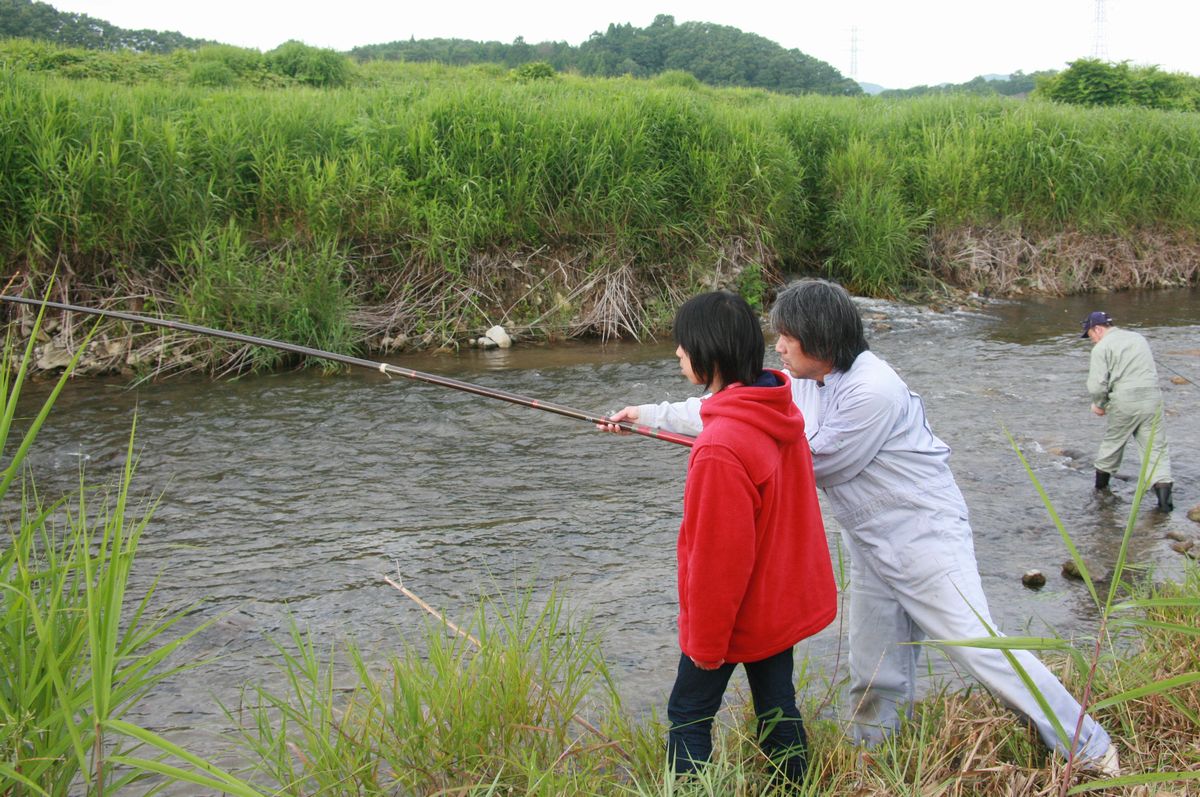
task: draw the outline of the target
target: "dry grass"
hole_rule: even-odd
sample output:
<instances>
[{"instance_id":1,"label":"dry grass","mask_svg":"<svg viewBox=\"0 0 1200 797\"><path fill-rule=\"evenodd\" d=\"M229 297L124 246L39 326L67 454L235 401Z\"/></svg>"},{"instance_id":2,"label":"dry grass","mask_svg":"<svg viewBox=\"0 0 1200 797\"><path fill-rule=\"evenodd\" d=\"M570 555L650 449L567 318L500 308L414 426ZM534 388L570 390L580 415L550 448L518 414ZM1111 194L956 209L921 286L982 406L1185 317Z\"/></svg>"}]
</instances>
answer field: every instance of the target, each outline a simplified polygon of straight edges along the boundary
<instances>
[{"instance_id":1,"label":"dry grass","mask_svg":"<svg viewBox=\"0 0 1200 797\"><path fill-rule=\"evenodd\" d=\"M1186 233L1140 232L1129 236L1087 235L1076 232L1065 232L1034 240L1018 230L962 228L935 232L929 244L929 260L935 275L954 285L1002 296L1027 294L1062 295L1092 291L1175 286L1193 284L1200 278L1200 241Z\"/></svg>"}]
</instances>

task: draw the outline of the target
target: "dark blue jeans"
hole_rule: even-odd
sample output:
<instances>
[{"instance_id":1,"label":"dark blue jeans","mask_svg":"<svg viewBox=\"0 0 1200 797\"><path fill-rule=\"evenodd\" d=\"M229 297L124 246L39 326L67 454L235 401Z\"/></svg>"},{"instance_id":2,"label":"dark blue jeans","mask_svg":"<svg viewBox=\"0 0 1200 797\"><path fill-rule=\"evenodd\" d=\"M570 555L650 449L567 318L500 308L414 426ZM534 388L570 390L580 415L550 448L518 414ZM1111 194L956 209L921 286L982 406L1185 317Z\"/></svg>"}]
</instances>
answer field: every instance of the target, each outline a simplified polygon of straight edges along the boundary
<instances>
[{"instance_id":1,"label":"dark blue jeans","mask_svg":"<svg viewBox=\"0 0 1200 797\"><path fill-rule=\"evenodd\" d=\"M801 783L807 764L807 739L796 703L793 679L793 654L791 648L761 661L744 663L758 722L758 738L760 747L793 783ZM681 656L677 676L668 704L668 715L671 725L668 737L668 756L676 773L691 772L710 758L712 749L711 727L736 664L727 663L715 670L700 670L686 654Z\"/></svg>"}]
</instances>

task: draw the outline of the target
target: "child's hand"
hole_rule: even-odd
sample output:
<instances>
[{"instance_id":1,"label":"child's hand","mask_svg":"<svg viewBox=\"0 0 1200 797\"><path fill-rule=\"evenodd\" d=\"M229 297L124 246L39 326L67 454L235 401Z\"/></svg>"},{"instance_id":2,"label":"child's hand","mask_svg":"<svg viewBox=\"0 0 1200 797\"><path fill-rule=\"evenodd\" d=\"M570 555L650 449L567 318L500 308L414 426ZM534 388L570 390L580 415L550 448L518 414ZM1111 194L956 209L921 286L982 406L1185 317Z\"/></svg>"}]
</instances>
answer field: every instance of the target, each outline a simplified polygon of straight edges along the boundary
<instances>
[{"instance_id":1,"label":"child's hand","mask_svg":"<svg viewBox=\"0 0 1200 797\"><path fill-rule=\"evenodd\" d=\"M636 421L639 417L639 412L637 406L628 406L617 412L610 414L608 419L611 423L599 424L596 425L598 430L619 434L626 435L630 433L616 425L623 421Z\"/></svg>"},{"instance_id":2,"label":"child's hand","mask_svg":"<svg viewBox=\"0 0 1200 797\"><path fill-rule=\"evenodd\" d=\"M708 671L715 670L721 667L726 662L722 659L715 662L702 662L690 657L695 666L699 669Z\"/></svg>"}]
</instances>

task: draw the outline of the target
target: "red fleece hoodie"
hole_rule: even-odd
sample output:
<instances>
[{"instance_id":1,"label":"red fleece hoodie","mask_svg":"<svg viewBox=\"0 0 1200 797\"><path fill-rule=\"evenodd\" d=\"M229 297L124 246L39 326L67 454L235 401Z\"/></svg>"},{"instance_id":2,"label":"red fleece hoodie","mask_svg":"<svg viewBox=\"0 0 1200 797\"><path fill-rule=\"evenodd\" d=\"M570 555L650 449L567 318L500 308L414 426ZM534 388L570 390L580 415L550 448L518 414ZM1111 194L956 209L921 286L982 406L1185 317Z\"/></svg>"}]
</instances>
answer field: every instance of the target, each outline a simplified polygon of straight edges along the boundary
<instances>
[{"instance_id":1,"label":"red fleece hoodie","mask_svg":"<svg viewBox=\"0 0 1200 797\"><path fill-rule=\"evenodd\" d=\"M702 663L757 661L785 650L829 624L836 615L836 587L815 488L810 450L804 432L804 420L793 402L786 376L776 370L763 372L772 387L734 385L712 395L701 406L703 429L690 454L684 497L684 514L678 538L679 641L683 653Z\"/></svg>"}]
</instances>

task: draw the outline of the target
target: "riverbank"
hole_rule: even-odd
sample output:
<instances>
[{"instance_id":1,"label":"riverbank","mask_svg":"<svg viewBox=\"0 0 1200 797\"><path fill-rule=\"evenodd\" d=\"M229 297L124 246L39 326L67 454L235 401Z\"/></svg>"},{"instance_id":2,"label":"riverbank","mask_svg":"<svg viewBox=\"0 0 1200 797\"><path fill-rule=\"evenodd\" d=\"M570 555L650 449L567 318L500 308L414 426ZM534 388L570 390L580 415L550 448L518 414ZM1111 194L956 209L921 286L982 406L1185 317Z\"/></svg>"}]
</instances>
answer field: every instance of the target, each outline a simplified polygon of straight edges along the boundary
<instances>
[{"instance_id":1,"label":"riverbank","mask_svg":"<svg viewBox=\"0 0 1200 797\"><path fill-rule=\"evenodd\" d=\"M892 101L875 98L793 97L662 80L586 79L569 74L526 83L494 71L401 63L372 65L370 81L340 89L187 86L148 78L129 85L35 71L0 44L0 261L14 290L40 296L54 276L54 299L154 314L343 353L378 353L461 346L496 324L526 340L641 338L663 331L679 302L700 290L729 286L763 309L784 275L820 273L867 297L960 291L1005 296L1197 284L1200 271L1200 115L1135 109L1091 109L1028 101L961 96ZM215 374L279 367L277 355L119 328L106 329L88 369L128 369L141 375L193 369Z\"/></svg>"},{"instance_id":2,"label":"riverbank","mask_svg":"<svg viewBox=\"0 0 1200 797\"><path fill-rule=\"evenodd\" d=\"M673 309L692 295L676 288L669 299L651 303L622 292L628 288L581 274L582 283L548 282L547 271L560 279L569 273L561 262L533 264L516 260L504 265L495 260L470 275L480 279L474 286L443 286L447 294L430 301L450 314L434 318L415 306L396 304L342 308L347 314L336 324L340 337L278 334L281 341L374 359L426 351L454 351L498 345L486 336L495 329L499 345L542 345L571 340L652 340L669 336ZM907 289L901 301L936 311L979 312L992 298L1016 299L1091 294L1103 305L1103 295L1113 291L1166 288L1195 284L1200 247L1149 239L1134 244L1109 240L1091 244L1070 235L1037 245L997 233L981 243L976 233L963 233L953 244L959 260L941 260L936 267L948 280L926 278L920 287ZM140 325L50 310L37 334L31 371L51 376L65 367L94 324L96 328L77 360L74 375L153 379L196 372L222 376L295 364L295 359L276 351L227 343L146 324ZM739 280L736 265L714 271L695 290L727 289L751 294L764 314L783 278L772 273L769 285L756 269L752 285ZM150 296L92 298L93 307L180 321L167 298L152 292ZM8 304L7 335L24 344L32 335L36 308ZM500 299L513 291L514 273L522 292L517 301L541 312L532 318L517 312L513 301ZM248 328L232 316L214 328L246 334L262 329L259 323ZM1080 253L1092 245L1100 268ZM1087 291L1067 290L1086 283Z\"/></svg>"}]
</instances>

